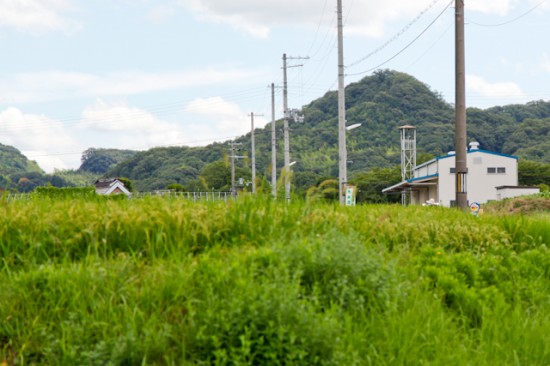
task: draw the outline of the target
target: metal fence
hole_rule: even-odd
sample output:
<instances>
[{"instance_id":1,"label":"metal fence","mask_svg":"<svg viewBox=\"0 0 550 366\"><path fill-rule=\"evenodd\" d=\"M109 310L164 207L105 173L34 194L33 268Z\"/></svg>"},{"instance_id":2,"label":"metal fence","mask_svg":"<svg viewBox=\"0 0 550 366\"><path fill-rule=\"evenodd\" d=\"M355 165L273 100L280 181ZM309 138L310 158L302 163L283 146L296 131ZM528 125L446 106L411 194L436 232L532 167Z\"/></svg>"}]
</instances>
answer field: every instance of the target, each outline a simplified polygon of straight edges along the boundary
<instances>
[{"instance_id":1,"label":"metal fence","mask_svg":"<svg viewBox=\"0 0 550 366\"><path fill-rule=\"evenodd\" d=\"M30 194L26 193L7 193L9 194L4 194L0 196L0 199L8 201L21 200L27 200L30 198Z\"/></svg>"},{"instance_id":2,"label":"metal fence","mask_svg":"<svg viewBox=\"0 0 550 366\"><path fill-rule=\"evenodd\" d=\"M190 200L196 202L203 201L201 202L216 201L225 201L233 199L232 192L184 192L162 191L154 191L152 192L140 192L132 193L131 198L157 197L178 198ZM19 200L28 200L34 194L30 193L8 193L0 196L0 200L10 201Z\"/></svg>"},{"instance_id":3,"label":"metal fence","mask_svg":"<svg viewBox=\"0 0 550 366\"><path fill-rule=\"evenodd\" d=\"M152 192L142 192L132 193L132 198L151 197L159 196L162 197L168 197L181 198L190 200L195 201L226 201L233 198L232 193L230 192L184 192L162 191L154 191Z\"/></svg>"}]
</instances>

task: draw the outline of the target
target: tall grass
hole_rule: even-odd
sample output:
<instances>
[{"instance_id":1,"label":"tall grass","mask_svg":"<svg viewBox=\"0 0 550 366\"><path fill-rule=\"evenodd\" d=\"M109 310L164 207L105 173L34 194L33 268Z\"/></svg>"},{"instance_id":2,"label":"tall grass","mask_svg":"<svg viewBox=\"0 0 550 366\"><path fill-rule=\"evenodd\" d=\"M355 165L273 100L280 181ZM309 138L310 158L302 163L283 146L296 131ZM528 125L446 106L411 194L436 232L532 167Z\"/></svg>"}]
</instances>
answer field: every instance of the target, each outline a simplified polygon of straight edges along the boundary
<instances>
[{"instance_id":1,"label":"tall grass","mask_svg":"<svg viewBox=\"0 0 550 366\"><path fill-rule=\"evenodd\" d=\"M458 211L436 207L362 206L347 209L336 205L298 202L287 204L260 197L226 202L194 203L183 200L151 197L137 200L110 201L33 199L28 201L0 202L0 359L10 365L426 365L550 364L549 337L546 330L550 327L550 263L548 222L543 216L475 217Z\"/></svg>"}]
</instances>

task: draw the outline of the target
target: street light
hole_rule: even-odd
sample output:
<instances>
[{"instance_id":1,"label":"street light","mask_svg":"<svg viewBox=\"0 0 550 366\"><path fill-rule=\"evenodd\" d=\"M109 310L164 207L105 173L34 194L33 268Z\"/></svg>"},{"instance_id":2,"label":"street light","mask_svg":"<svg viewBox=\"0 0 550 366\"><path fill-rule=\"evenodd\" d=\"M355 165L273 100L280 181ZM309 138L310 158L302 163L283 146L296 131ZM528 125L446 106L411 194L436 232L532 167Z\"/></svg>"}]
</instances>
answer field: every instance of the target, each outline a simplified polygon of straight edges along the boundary
<instances>
[{"instance_id":1,"label":"street light","mask_svg":"<svg viewBox=\"0 0 550 366\"><path fill-rule=\"evenodd\" d=\"M355 123L357 124L353 124L349 126L346 126L346 130L349 131L350 131L361 126L363 124L361 123Z\"/></svg>"}]
</instances>

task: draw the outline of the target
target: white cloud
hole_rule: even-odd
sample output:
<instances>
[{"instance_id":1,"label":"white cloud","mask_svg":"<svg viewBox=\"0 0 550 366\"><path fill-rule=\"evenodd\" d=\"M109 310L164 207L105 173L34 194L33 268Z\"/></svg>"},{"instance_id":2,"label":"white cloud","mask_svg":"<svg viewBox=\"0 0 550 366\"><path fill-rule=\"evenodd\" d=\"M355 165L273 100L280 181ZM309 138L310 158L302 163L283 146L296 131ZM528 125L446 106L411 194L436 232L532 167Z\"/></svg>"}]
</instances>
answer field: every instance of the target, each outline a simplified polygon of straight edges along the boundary
<instances>
[{"instance_id":1,"label":"white cloud","mask_svg":"<svg viewBox=\"0 0 550 366\"><path fill-rule=\"evenodd\" d=\"M508 14L511 9L518 3L518 0L469 0L465 6L466 12L471 10L488 14L494 14L502 16Z\"/></svg>"},{"instance_id":2,"label":"white cloud","mask_svg":"<svg viewBox=\"0 0 550 366\"><path fill-rule=\"evenodd\" d=\"M246 129L246 113L237 105L229 102L220 97L212 97L208 98L199 98L187 104L184 111L201 116L214 123L214 127L213 130L218 131L218 136L222 137L224 135L231 136L245 133Z\"/></svg>"},{"instance_id":3,"label":"white cloud","mask_svg":"<svg viewBox=\"0 0 550 366\"><path fill-rule=\"evenodd\" d=\"M291 25L313 27L317 28L320 18L325 26L334 25L333 20L336 9L336 1L328 1L324 7L322 0L260 0L178 0L195 14L198 19L218 23L225 23L236 29L258 37L267 37L272 27L283 25ZM403 0L387 0L383 1L364 1L344 2L343 9L346 35L358 35L372 37L379 37L386 36L386 28L391 22L403 20L410 20L431 5L434 0L421 0L417 1ZM506 15L520 0L471 0L466 3L467 11L475 11L491 14ZM441 9L446 4L440 1L434 8Z\"/></svg>"},{"instance_id":4,"label":"white cloud","mask_svg":"<svg viewBox=\"0 0 550 366\"><path fill-rule=\"evenodd\" d=\"M493 97L520 97L525 96L519 85L512 82L504 82L490 83L483 79L482 77L474 75L467 75L466 80L467 89L482 96Z\"/></svg>"},{"instance_id":5,"label":"white cloud","mask_svg":"<svg viewBox=\"0 0 550 366\"><path fill-rule=\"evenodd\" d=\"M72 20L66 18L61 14L75 9L69 0L2 0L0 3L0 27L15 29L19 31L26 31L34 33L38 32L59 30L70 31L78 28L79 24Z\"/></svg>"},{"instance_id":6,"label":"white cloud","mask_svg":"<svg viewBox=\"0 0 550 366\"><path fill-rule=\"evenodd\" d=\"M106 147L122 149L145 149L150 147L180 144L187 139L184 131L180 125L161 120L146 110L129 106L124 102L106 102L98 99L94 104L86 107L83 113L81 122L78 127L86 132L91 138L89 145L96 146L98 140Z\"/></svg>"},{"instance_id":7,"label":"white cloud","mask_svg":"<svg viewBox=\"0 0 550 366\"><path fill-rule=\"evenodd\" d=\"M326 8L320 0L304 0L300 1L288 0L236 0L232 1L222 0L181 0L199 19L219 23L226 23L237 29L251 34L258 37L268 37L270 27L281 25L289 25L317 27L320 20L328 26L333 19L336 9L336 2L332 1L327 2ZM346 34L359 34L371 36L380 36L383 32L386 23L398 19L405 19L425 8L432 1L428 0L419 1L388 0L384 1L355 1L348 8L346 3L343 8L343 13L345 14Z\"/></svg>"},{"instance_id":8,"label":"white cloud","mask_svg":"<svg viewBox=\"0 0 550 366\"><path fill-rule=\"evenodd\" d=\"M259 71L240 69L206 69L181 72L147 73L136 71L129 71L119 72L102 75L76 72L56 71L33 72L18 74L6 80L0 80L0 101L5 100L14 104L38 102L86 97L101 97L134 95L151 92L171 90L188 87L209 85L246 80L252 80L259 75Z\"/></svg>"},{"instance_id":9,"label":"white cloud","mask_svg":"<svg viewBox=\"0 0 550 366\"><path fill-rule=\"evenodd\" d=\"M161 5L154 8L149 12L148 16L148 20L153 23L160 23L174 16L176 12L174 8L165 5Z\"/></svg>"},{"instance_id":10,"label":"white cloud","mask_svg":"<svg viewBox=\"0 0 550 366\"><path fill-rule=\"evenodd\" d=\"M187 104L185 108L185 112L201 117L204 123L193 125L193 136L204 138L210 138L209 144L214 139L218 141L220 140L242 135L250 132L250 118L247 113L238 105L227 101L220 97L212 97L208 98L199 98ZM268 121L259 116L255 118L255 127L258 128L265 126Z\"/></svg>"},{"instance_id":11,"label":"white cloud","mask_svg":"<svg viewBox=\"0 0 550 366\"><path fill-rule=\"evenodd\" d=\"M527 103L531 98L523 91L519 85L513 82L501 82L491 83L479 76L475 75L466 75L466 94L469 106L475 106L483 108L498 105L503 105L513 103Z\"/></svg>"},{"instance_id":12,"label":"white cloud","mask_svg":"<svg viewBox=\"0 0 550 366\"><path fill-rule=\"evenodd\" d=\"M52 172L55 168L64 169L69 168L69 164L67 160L74 159L74 156L65 156L63 160L61 155L55 155L58 153L76 152L80 151L79 145L65 130L62 123L42 115L26 114L16 108L10 107L0 112L0 133L2 136L2 143L8 145L16 147L31 160L37 161L41 168L47 172Z\"/></svg>"},{"instance_id":13,"label":"white cloud","mask_svg":"<svg viewBox=\"0 0 550 366\"><path fill-rule=\"evenodd\" d=\"M549 11L550 9L550 4L549 2L545 2L541 3L540 0L532 0L533 6L536 6L540 4L541 5L537 8L543 11Z\"/></svg>"}]
</instances>

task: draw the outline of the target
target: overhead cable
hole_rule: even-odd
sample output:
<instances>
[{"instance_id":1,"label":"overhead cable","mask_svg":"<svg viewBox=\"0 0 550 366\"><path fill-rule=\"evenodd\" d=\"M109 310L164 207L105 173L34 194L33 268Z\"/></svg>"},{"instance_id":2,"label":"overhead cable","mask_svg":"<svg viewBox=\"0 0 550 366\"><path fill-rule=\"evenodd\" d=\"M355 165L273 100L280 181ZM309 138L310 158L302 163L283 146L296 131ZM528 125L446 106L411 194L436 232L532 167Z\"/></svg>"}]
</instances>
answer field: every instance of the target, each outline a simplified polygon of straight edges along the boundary
<instances>
[{"instance_id":1,"label":"overhead cable","mask_svg":"<svg viewBox=\"0 0 550 366\"><path fill-rule=\"evenodd\" d=\"M411 46L415 42L437 21L452 4L455 0L452 0L427 27L422 30L416 37L397 53L385 61L374 67L370 69L360 72L350 74L346 74L346 76L353 76L362 75L377 69L396 58L398 56Z\"/></svg>"}]
</instances>

